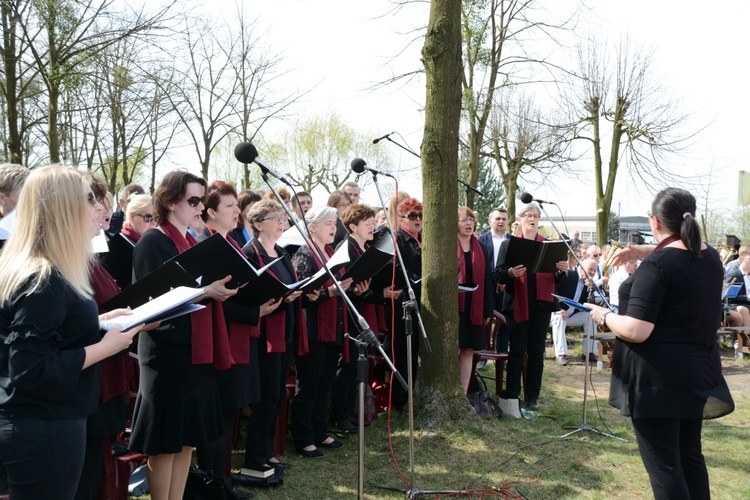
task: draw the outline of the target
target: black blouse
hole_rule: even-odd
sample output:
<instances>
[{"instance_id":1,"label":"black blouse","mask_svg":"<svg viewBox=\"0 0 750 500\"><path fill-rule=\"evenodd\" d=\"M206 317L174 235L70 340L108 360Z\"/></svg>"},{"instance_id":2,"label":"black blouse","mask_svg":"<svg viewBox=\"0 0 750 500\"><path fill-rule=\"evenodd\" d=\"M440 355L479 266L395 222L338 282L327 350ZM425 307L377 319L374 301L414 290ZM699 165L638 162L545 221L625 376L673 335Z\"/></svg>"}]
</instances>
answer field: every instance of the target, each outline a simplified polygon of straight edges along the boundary
<instances>
[{"instance_id":1,"label":"black blouse","mask_svg":"<svg viewBox=\"0 0 750 500\"><path fill-rule=\"evenodd\" d=\"M58 272L53 270L44 284L30 295L26 295L27 286L22 287L0 309L0 412L47 420L84 418L97 408L101 371L98 363L82 371L85 355L84 347L100 341L97 307L94 300L81 297Z\"/></svg>"},{"instance_id":2,"label":"black blouse","mask_svg":"<svg viewBox=\"0 0 750 500\"><path fill-rule=\"evenodd\" d=\"M609 403L620 409L622 414L636 418L716 418L732 412L734 404L723 376L716 333L722 316L721 297L723 269L717 252L709 247L700 259L692 258L687 251L676 248L665 248L650 255L620 287L620 314L655 324L649 339L641 343L633 343L617 338L614 351Z\"/></svg>"}]
</instances>

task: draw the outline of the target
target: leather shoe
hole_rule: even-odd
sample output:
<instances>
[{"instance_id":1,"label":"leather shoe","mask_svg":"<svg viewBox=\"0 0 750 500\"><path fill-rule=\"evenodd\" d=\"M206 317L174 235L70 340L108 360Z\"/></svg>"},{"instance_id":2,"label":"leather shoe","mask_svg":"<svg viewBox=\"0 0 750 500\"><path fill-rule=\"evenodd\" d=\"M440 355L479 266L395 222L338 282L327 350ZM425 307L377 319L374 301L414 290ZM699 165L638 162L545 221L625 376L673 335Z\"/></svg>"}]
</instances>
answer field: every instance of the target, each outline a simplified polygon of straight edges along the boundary
<instances>
[{"instance_id":1,"label":"leather shoe","mask_svg":"<svg viewBox=\"0 0 750 500\"><path fill-rule=\"evenodd\" d=\"M589 363L590 363L594 364L598 362L598 358L596 355L592 354L590 354L589 357ZM581 358L585 363L586 357L586 356L587 355L583 354L582 353Z\"/></svg>"},{"instance_id":2,"label":"leather shoe","mask_svg":"<svg viewBox=\"0 0 750 500\"><path fill-rule=\"evenodd\" d=\"M526 405L527 409L534 411L536 411L540 409L540 405L537 398L530 398L527 403Z\"/></svg>"},{"instance_id":3,"label":"leather shoe","mask_svg":"<svg viewBox=\"0 0 750 500\"><path fill-rule=\"evenodd\" d=\"M347 434L352 434L357 433L358 429L350 420L343 420L337 422L338 429Z\"/></svg>"},{"instance_id":4,"label":"leather shoe","mask_svg":"<svg viewBox=\"0 0 750 500\"><path fill-rule=\"evenodd\" d=\"M329 443L316 443L317 448L318 447L330 449L336 449L341 448L344 446L341 442L334 439Z\"/></svg>"},{"instance_id":5,"label":"leather shoe","mask_svg":"<svg viewBox=\"0 0 750 500\"><path fill-rule=\"evenodd\" d=\"M296 452L303 456L309 458L320 458L324 457L324 454L318 449L317 448L313 450L306 450L303 448L297 448Z\"/></svg>"},{"instance_id":6,"label":"leather shoe","mask_svg":"<svg viewBox=\"0 0 750 500\"><path fill-rule=\"evenodd\" d=\"M270 465L278 470L284 470L292 467L292 464L287 463L278 461L268 461L269 466Z\"/></svg>"}]
</instances>

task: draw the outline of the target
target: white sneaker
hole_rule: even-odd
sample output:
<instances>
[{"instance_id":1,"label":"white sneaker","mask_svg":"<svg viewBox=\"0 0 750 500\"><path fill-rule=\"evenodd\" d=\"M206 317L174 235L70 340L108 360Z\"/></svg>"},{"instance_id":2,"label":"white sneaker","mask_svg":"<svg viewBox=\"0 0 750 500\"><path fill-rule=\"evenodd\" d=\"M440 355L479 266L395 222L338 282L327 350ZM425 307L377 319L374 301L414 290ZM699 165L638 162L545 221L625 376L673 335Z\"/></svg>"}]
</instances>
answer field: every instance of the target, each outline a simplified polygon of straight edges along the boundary
<instances>
[{"instance_id":1,"label":"white sneaker","mask_svg":"<svg viewBox=\"0 0 750 500\"><path fill-rule=\"evenodd\" d=\"M559 364L563 366L567 366L568 365L568 361L566 356L564 355L560 355L556 357L556 362Z\"/></svg>"}]
</instances>

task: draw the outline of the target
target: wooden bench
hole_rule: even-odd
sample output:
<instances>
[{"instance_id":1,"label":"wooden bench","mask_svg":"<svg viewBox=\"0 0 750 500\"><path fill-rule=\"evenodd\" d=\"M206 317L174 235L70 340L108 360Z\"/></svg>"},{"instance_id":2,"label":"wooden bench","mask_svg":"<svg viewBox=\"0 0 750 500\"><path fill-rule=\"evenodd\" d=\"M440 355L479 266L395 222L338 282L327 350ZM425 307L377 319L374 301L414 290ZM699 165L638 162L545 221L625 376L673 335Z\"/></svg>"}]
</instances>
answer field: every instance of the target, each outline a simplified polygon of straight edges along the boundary
<instances>
[{"instance_id":1,"label":"wooden bench","mask_svg":"<svg viewBox=\"0 0 750 500\"><path fill-rule=\"evenodd\" d=\"M750 327L724 327L717 332L717 335L729 334L734 336L734 341L737 342L738 348L737 353L741 355L750 354Z\"/></svg>"}]
</instances>

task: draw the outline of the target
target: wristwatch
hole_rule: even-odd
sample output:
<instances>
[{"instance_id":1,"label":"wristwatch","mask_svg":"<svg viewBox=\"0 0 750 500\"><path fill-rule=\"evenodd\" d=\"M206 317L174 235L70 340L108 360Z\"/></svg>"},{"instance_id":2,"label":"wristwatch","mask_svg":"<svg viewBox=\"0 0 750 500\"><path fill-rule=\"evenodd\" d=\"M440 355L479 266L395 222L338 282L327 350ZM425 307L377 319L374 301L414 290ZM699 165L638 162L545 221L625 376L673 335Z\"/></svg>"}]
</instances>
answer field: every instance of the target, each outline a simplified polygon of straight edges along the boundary
<instances>
[{"instance_id":1,"label":"wristwatch","mask_svg":"<svg viewBox=\"0 0 750 500\"><path fill-rule=\"evenodd\" d=\"M601 317L599 322L600 326L606 326L606 318L609 313L610 315L610 311L606 311Z\"/></svg>"}]
</instances>

